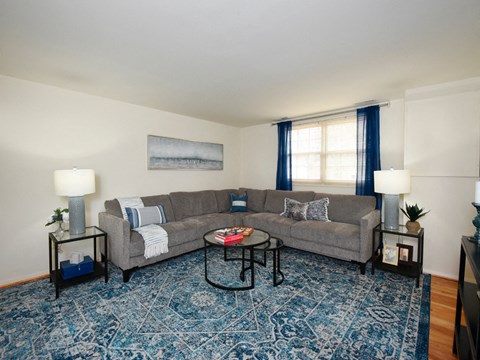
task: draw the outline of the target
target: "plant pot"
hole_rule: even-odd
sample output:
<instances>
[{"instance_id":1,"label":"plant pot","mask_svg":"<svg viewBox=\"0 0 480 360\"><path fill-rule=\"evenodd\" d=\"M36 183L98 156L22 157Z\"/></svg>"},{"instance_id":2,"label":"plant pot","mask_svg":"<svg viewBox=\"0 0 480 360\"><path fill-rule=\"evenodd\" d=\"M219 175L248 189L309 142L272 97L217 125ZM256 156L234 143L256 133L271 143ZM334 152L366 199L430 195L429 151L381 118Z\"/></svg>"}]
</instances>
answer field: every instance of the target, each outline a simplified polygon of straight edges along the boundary
<instances>
[{"instance_id":1,"label":"plant pot","mask_svg":"<svg viewBox=\"0 0 480 360\"><path fill-rule=\"evenodd\" d=\"M411 232L418 232L420 230L421 226L419 222L415 221L407 221L406 226L407 230Z\"/></svg>"}]
</instances>

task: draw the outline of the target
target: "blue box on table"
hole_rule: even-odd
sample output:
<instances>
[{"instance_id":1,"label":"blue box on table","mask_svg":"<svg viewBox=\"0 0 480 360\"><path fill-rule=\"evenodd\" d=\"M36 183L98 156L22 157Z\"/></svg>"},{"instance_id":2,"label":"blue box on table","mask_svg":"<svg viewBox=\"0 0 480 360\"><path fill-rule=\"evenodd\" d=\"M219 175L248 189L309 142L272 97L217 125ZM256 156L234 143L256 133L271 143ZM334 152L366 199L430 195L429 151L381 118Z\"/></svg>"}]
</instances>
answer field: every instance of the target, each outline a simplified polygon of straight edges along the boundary
<instances>
[{"instance_id":1,"label":"blue box on table","mask_svg":"<svg viewBox=\"0 0 480 360\"><path fill-rule=\"evenodd\" d=\"M66 280L91 273L94 271L94 262L90 256L85 256L83 261L77 264L71 264L69 260L63 261L60 264L60 271L63 279Z\"/></svg>"}]
</instances>

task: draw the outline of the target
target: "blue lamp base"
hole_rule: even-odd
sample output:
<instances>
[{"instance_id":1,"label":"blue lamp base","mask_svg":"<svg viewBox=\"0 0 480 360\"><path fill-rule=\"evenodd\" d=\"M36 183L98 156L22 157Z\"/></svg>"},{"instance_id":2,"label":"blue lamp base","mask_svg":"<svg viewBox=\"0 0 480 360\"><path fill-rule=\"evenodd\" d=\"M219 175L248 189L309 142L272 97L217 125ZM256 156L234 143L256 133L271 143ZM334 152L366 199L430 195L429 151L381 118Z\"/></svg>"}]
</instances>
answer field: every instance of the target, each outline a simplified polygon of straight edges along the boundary
<instances>
[{"instance_id":1,"label":"blue lamp base","mask_svg":"<svg viewBox=\"0 0 480 360\"><path fill-rule=\"evenodd\" d=\"M75 196L73 197L69 197L68 203L69 209L69 230L70 234L74 235L81 234L85 233L85 211L84 196Z\"/></svg>"}]
</instances>

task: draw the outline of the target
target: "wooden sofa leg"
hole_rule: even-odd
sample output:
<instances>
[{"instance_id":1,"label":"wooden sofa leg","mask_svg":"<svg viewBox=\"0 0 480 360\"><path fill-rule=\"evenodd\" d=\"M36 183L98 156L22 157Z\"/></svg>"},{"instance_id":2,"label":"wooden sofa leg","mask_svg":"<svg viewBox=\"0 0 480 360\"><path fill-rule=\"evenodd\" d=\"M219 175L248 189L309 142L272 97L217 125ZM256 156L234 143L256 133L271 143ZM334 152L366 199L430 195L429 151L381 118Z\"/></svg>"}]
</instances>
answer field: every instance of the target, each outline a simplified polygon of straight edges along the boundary
<instances>
[{"instance_id":1,"label":"wooden sofa leg","mask_svg":"<svg viewBox=\"0 0 480 360\"><path fill-rule=\"evenodd\" d=\"M366 263L360 263L360 270L362 275L365 275L366 271Z\"/></svg>"}]
</instances>

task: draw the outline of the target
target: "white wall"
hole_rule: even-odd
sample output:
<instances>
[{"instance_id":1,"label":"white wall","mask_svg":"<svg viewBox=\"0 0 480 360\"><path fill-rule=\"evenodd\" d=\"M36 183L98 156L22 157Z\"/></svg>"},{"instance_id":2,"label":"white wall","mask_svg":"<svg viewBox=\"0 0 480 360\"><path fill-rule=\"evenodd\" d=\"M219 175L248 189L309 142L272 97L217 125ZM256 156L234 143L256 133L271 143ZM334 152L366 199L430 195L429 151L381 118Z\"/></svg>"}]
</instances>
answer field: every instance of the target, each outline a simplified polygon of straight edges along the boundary
<instances>
[{"instance_id":1,"label":"white wall","mask_svg":"<svg viewBox=\"0 0 480 360\"><path fill-rule=\"evenodd\" d=\"M451 278L458 278L460 246L462 235L472 235L475 229L471 223L476 211L471 204L474 199L474 183L479 177L480 131L480 77L456 82L410 90L406 92L405 111L406 132L405 139L405 168L411 169L411 192L405 196L405 200L411 203L416 203L432 212L419 220L425 229L425 249L424 268L426 272Z\"/></svg>"},{"instance_id":2,"label":"white wall","mask_svg":"<svg viewBox=\"0 0 480 360\"><path fill-rule=\"evenodd\" d=\"M240 186L240 142L229 140L238 137L239 129L197 119L43 85L0 75L0 196L2 210L0 220L2 232L0 239L0 285L48 273L47 233L54 227L46 228L44 224L54 208L67 205L67 199L55 195L53 184L53 171L57 169L67 169L74 167L95 169L97 193L86 196L87 225L97 225L97 213L103 210L104 200L121 196L152 195L181 190L220 189ZM224 171L148 171L146 160L146 143L148 134L224 144Z\"/></svg>"},{"instance_id":3,"label":"white wall","mask_svg":"<svg viewBox=\"0 0 480 360\"><path fill-rule=\"evenodd\" d=\"M274 189L276 185L277 142L277 127L268 124L242 128L242 183L244 187L259 188L267 188ZM404 155L404 104L403 100L392 100L389 107L382 107L380 113L381 149L381 160L382 168L388 168L393 167L397 169L403 169ZM354 186L299 185L295 183L294 190L311 190L319 192L346 194L354 194L355 190Z\"/></svg>"}]
</instances>

